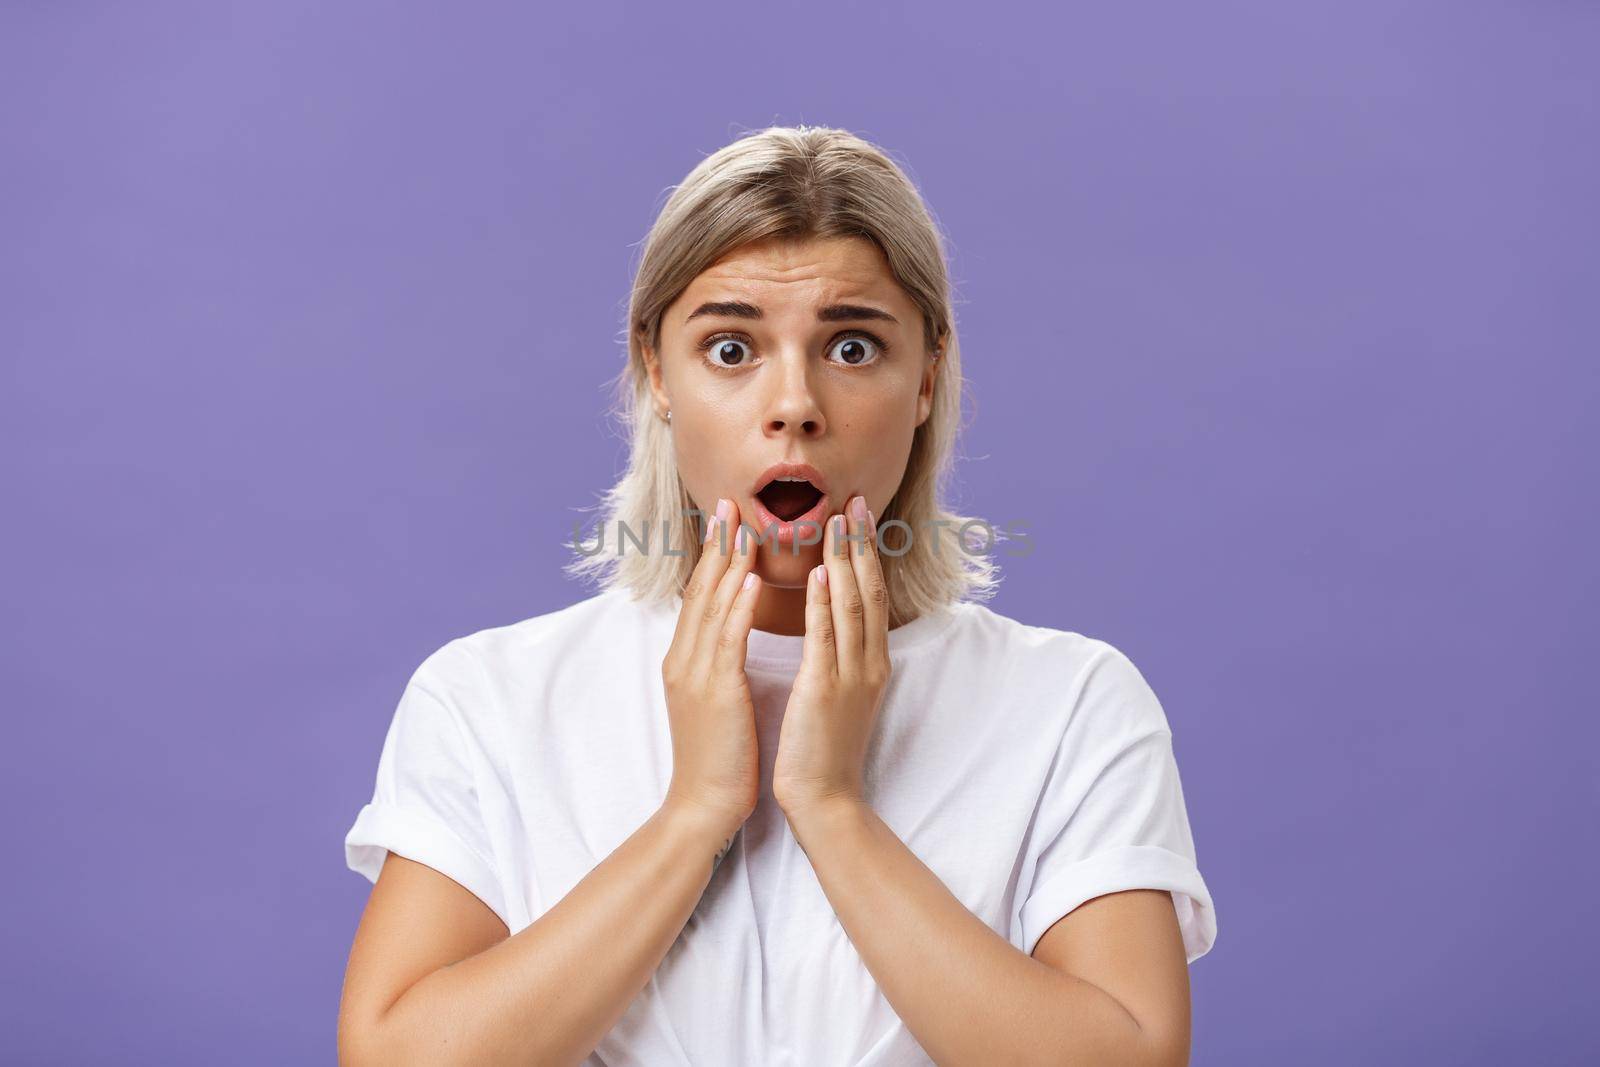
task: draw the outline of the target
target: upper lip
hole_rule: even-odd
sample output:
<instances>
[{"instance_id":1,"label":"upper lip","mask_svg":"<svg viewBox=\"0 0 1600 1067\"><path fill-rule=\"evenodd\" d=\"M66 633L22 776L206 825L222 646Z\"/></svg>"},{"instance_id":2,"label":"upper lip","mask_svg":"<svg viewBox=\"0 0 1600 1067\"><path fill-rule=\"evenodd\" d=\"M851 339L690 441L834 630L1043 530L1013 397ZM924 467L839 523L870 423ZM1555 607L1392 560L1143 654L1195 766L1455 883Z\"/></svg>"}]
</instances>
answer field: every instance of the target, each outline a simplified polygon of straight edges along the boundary
<instances>
[{"instance_id":1,"label":"upper lip","mask_svg":"<svg viewBox=\"0 0 1600 1067\"><path fill-rule=\"evenodd\" d=\"M777 478L804 478L825 495L827 486L820 472L814 467L806 463L780 462L766 469L757 480L752 492L758 494Z\"/></svg>"}]
</instances>

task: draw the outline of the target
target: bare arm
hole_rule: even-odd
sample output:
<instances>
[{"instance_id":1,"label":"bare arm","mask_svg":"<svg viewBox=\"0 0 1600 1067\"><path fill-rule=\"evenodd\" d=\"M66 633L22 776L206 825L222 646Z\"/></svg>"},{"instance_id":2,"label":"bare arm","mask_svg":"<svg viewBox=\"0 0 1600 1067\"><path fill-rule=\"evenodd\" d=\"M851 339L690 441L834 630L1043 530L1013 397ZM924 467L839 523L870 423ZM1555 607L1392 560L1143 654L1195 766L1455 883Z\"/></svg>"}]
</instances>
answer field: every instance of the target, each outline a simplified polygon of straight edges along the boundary
<instances>
[{"instance_id":1,"label":"bare arm","mask_svg":"<svg viewBox=\"0 0 1600 1067\"><path fill-rule=\"evenodd\" d=\"M752 574L754 544L727 536L738 509L725 500L687 587L662 674L673 745L673 780L660 809L536 922L514 935L490 908L458 883L427 866L390 854L379 874L352 947L339 1019L339 1060L346 1066L426 1064L577 1064L590 1054L649 980L701 899L718 856L755 807L760 777L753 705L743 667L759 582Z\"/></svg>"},{"instance_id":2,"label":"bare arm","mask_svg":"<svg viewBox=\"0 0 1600 1067\"><path fill-rule=\"evenodd\" d=\"M731 831L722 817L670 799L538 921L514 935L483 902L443 874L392 853L388 856L360 922L349 961L339 1017L339 1063L352 1067L368 1064L577 1064L584 1059L618 1020L658 966L700 900L712 872L712 861Z\"/></svg>"},{"instance_id":3,"label":"bare arm","mask_svg":"<svg viewBox=\"0 0 1600 1067\"><path fill-rule=\"evenodd\" d=\"M1187 966L1177 919L1169 893L1140 890L1103 895L1061 918L1043 935L1030 959L974 915L867 805L843 799L790 812L790 823L841 923L888 1000L929 1054L941 1065L1086 1063L1138 1067L1182 1067L1189 1054L1189 994Z\"/></svg>"},{"instance_id":4,"label":"bare arm","mask_svg":"<svg viewBox=\"0 0 1600 1067\"><path fill-rule=\"evenodd\" d=\"M859 496L849 509L853 540L845 543L844 517L828 523L823 563L807 581L806 651L785 713L774 768L774 794L848 936L888 1001L928 1053L943 1065L1091 1064L1124 1067L1179 1067L1188 1061L1189 997L1187 966L1181 932L1169 892L1141 891L1105 894L1056 921L1027 956L975 916L865 801L863 763L891 666L887 648L887 590L879 564L873 519Z\"/></svg>"}]
</instances>

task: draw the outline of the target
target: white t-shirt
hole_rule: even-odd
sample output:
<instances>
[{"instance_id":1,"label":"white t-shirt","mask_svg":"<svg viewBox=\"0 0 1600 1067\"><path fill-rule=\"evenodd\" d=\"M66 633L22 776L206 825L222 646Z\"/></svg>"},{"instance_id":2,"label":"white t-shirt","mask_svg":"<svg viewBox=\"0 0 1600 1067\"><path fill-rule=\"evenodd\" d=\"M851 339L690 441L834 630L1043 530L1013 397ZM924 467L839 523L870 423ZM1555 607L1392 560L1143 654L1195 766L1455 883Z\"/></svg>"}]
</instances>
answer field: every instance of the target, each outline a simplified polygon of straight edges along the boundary
<instances>
[{"instance_id":1,"label":"white t-shirt","mask_svg":"<svg viewBox=\"0 0 1600 1067\"><path fill-rule=\"evenodd\" d=\"M1096 895L1139 887L1170 890L1190 963L1211 949L1217 928L1213 903L1198 868L1166 714L1131 660L1110 644L1072 632L1022 624L972 602L890 630L891 676L867 758L865 784L869 805L972 912L1026 954L1055 921ZM427 864L479 896L516 935L552 907L658 809L671 779L672 750L660 671L676 623L677 605L653 605L613 589L553 612L452 640L421 663L399 700L379 758L375 791L344 839L347 865L375 882L387 850ZM771 774L782 715L801 657L803 637L751 631L746 668L756 708L763 778L760 801L656 972L586 1062L587 1067L760 1064L899 1065L931 1062L868 973L771 795Z\"/></svg>"}]
</instances>

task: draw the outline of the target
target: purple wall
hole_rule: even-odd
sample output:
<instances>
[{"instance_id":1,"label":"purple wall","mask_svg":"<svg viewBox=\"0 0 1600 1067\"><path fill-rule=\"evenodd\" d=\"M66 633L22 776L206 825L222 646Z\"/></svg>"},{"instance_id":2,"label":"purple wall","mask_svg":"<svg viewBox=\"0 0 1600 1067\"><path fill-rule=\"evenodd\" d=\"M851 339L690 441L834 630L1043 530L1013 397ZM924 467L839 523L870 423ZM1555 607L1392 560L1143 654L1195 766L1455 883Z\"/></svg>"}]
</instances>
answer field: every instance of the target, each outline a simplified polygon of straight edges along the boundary
<instances>
[{"instance_id":1,"label":"purple wall","mask_svg":"<svg viewBox=\"0 0 1600 1067\"><path fill-rule=\"evenodd\" d=\"M997 521L1028 520L1036 552L1012 563L997 611L1112 640L1146 672L1173 722L1202 869L1217 899L1220 941L1193 969L1196 1064L1580 1063L1600 1056L1592 1024L1595 749L1596 504L1597 8L1581 4L1103 5L1074 14L899 5L574 5L556 22L535 5L11 3L0 12L0 462L4 462L7 742L0 746L7 866L0 1027L16 1063L331 1063L341 974L368 884L343 866L341 837L369 793L384 731L408 672L446 639L571 603L559 542L616 471L623 448L601 419L634 253L667 187L736 132L777 122L845 125L903 156L952 237L972 410L960 504Z\"/></svg>"}]
</instances>

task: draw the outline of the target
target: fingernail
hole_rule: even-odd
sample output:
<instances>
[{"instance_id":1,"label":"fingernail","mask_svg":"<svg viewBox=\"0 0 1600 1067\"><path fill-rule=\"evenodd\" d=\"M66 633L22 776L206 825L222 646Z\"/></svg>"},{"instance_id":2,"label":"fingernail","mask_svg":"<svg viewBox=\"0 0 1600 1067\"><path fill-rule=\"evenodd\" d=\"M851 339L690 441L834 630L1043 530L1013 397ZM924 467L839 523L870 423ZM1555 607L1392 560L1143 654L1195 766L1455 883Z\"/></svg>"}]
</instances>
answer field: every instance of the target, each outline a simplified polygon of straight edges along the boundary
<instances>
[{"instance_id":1,"label":"fingernail","mask_svg":"<svg viewBox=\"0 0 1600 1067\"><path fill-rule=\"evenodd\" d=\"M703 543L708 544L712 541L718 526L718 521L714 516L710 516L706 524L706 528Z\"/></svg>"},{"instance_id":2,"label":"fingernail","mask_svg":"<svg viewBox=\"0 0 1600 1067\"><path fill-rule=\"evenodd\" d=\"M719 498L717 503L716 512L717 519L723 521L727 520L731 507L730 501L725 498Z\"/></svg>"},{"instance_id":3,"label":"fingernail","mask_svg":"<svg viewBox=\"0 0 1600 1067\"><path fill-rule=\"evenodd\" d=\"M813 569L816 571L817 580L819 585L826 586L828 578L826 565L820 565Z\"/></svg>"},{"instance_id":4,"label":"fingernail","mask_svg":"<svg viewBox=\"0 0 1600 1067\"><path fill-rule=\"evenodd\" d=\"M749 532L748 527L741 523L738 531L737 540L738 549L742 552L745 550L749 542Z\"/></svg>"},{"instance_id":5,"label":"fingernail","mask_svg":"<svg viewBox=\"0 0 1600 1067\"><path fill-rule=\"evenodd\" d=\"M756 579L756 576L754 572L749 572L746 576L742 584L742 588L747 591L753 586Z\"/></svg>"},{"instance_id":6,"label":"fingernail","mask_svg":"<svg viewBox=\"0 0 1600 1067\"><path fill-rule=\"evenodd\" d=\"M867 511L864 496L858 495L850 501L850 512L853 518L864 521L867 516Z\"/></svg>"}]
</instances>

